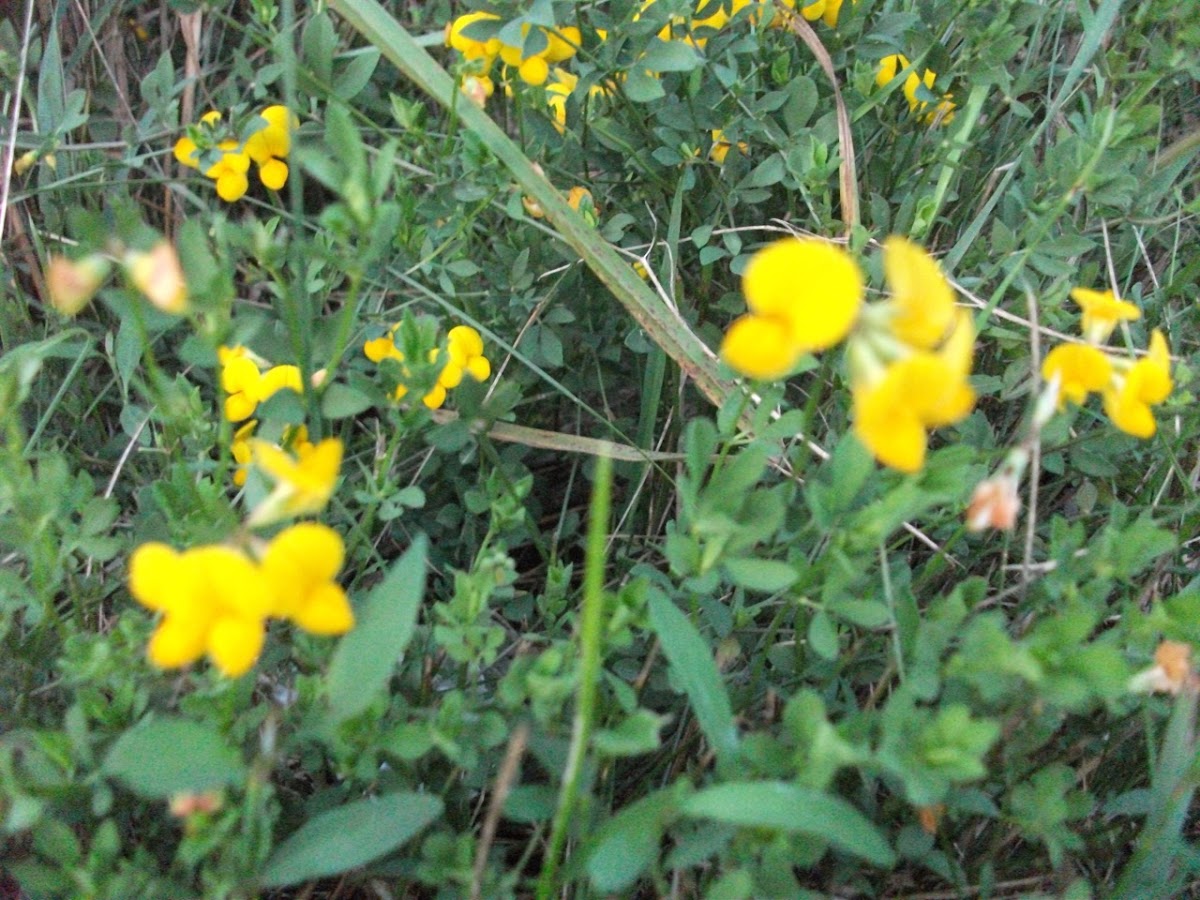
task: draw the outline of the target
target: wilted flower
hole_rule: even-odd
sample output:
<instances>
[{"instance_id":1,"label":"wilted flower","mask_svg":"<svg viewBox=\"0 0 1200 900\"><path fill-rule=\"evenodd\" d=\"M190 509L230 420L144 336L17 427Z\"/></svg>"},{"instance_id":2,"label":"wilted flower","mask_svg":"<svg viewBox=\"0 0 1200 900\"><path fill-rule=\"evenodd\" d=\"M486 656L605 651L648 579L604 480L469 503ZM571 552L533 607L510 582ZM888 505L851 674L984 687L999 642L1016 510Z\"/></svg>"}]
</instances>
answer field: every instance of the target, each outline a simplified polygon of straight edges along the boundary
<instances>
[{"instance_id":1,"label":"wilted flower","mask_svg":"<svg viewBox=\"0 0 1200 900\"><path fill-rule=\"evenodd\" d=\"M1188 686L1196 687L1196 676L1191 665L1191 645L1177 641L1163 640L1155 651L1153 666L1133 676L1128 685L1130 692L1141 693L1156 692L1178 694Z\"/></svg>"},{"instance_id":2,"label":"wilted flower","mask_svg":"<svg viewBox=\"0 0 1200 900\"><path fill-rule=\"evenodd\" d=\"M68 316L74 316L92 300L111 270L111 264L99 254L90 254L78 260L72 260L63 256L53 256L48 260L44 273L48 302L59 312Z\"/></svg>"},{"instance_id":3,"label":"wilted flower","mask_svg":"<svg viewBox=\"0 0 1200 900\"><path fill-rule=\"evenodd\" d=\"M123 264L131 282L156 308L171 314L180 314L186 310L188 298L187 285L177 253L169 242L161 240L148 252L130 251L125 254Z\"/></svg>"},{"instance_id":4,"label":"wilted flower","mask_svg":"<svg viewBox=\"0 0 1200 900\"><path fill-rule=\"evenodd\" d=\"M1021 507L1021 502L1017 491L1019 482L1009 472L1004 472L994 477L983 481L976 486L966 513L966 526L968 531L977 532L990 528L1005 531L1012 530Z\"/></svg>"}]
</instances>

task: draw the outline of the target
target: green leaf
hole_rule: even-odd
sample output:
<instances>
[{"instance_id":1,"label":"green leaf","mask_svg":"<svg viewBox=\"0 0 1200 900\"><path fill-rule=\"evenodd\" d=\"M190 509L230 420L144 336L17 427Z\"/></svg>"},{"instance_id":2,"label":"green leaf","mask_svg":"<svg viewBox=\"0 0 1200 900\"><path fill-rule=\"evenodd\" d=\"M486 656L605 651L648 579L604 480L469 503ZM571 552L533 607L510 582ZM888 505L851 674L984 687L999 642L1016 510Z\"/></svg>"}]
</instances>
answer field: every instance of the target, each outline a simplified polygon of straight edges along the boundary
<instances>
[{"instance_id":1,"label":"green leaf","mask_svg":"<svg viewBox=\"0 0 1200 900\"><path fill-rule=\"evenodd\" d=\"M372 399L361 391L349 386L335 382L326 389L322 397L322 412L325 417L332 419L339 419L354 416L370 408L373 404Z\"/></svg>"},{"instance_id":2,"label":"green leaf","mask_svg":"<svg viewBox=\"0 0 1200 900\"><path fill-rule=\"evenodd\" d=\"M104 773L120 781L137 794L149 798L160 798L183 792L200 792L240 782L244 777L244 766L239 755L217 731L199 723L175 717L162 717L149 720L126 731L112 746L103 764Z\"/></svg>"},{"instance_id":3,"label":"green leaf","mask_svg":"<svg viewBox=\"0 0 1200 900\"><path fill-rule=\"evenodd\" d=\"M745 827L766 828L785 832L806 834L824 840L845 852L884 867L894 865L895 853L869 820L844 800L821 792L784 782L755 782L727 783L703 790L689 798L681 805L684 815Z\"/></svg>"},{"instance_id":4,"label":"green leaf","mask_svg":"<svg viewBox=\"0 0 1200 900\"><path fill-rule=\"evenodd\" d=\"M652 73L642 68L636 67L627 71L627 77L623 85L623 89L627 97L632 101L638 103L644 103L659 99L665 96L665 91L659 79L654 77Z\"/></svg>"},{"instance_id":5,"label":"green leaf","mask_svg":"<svg viewBox=\"0 0 1200 900\"><path fill-rule=\"evenodd\" d=\"M355 628L341 640L331 663L327 679L331 707L336 718L342 720L362 712L385 687L397 661L406 648L413 634L421 601L424 593L427 540L420 534L403 556L392 566L384 580L373 589L362 610Z\"/></svg>"},{"instance_id":6,"label":"green leaf","mask_svg":"<svg viewBox=\"0 0 1200 900\"><path fill-rule=\"evenodd\" d=\"M692 705L701 729L719 757L731 758L738 750L738 736L728 695L710 649L689 619L663 593L651 597L649 605L650 624L658 637L664 653Z\"/></svg>"},{"instance_id":7,"label":"green leaf","mask_svg":"<svg viewBox=\"0 0 1200 900\"><path fill-rule=\"evenodd\" d=\"M602 894L621 892L632 886L642 872L652 864L659 854L664 827L668 818L674 815L678 807L679 789L669 788L650 795L624 808L600 828L584 851L586 870L594 888Z\"/></svg>"},{"instance_id":8,"label":"green leaf","mask_svg":"<svg viewBox=\"0 0 1200 900\"><path fill-rule=\"evenodd\" d=\"M743 558L725 559L725 566L732 583L749 590L771 593L783 590L796 582L799 577L794 567L781 561Z\"/></svg>"},{"instance_id":9,"label":"green leaf","mask_svg":"<svg viewBox=\"0 0 1200 900\"><path fill-rule=\"evenodd\" d=\"M313 16L305 26L301 41L303 60L314 76L325 86L331 82L333 58L337 43L335 31L327 14L322 12Z\"/></svg>"},{"instance_id":10,"label":"green leaf","mask_svg":"<svg viewBox=\"0 0 1200 900\"><path fill-rule=\"evenodd\" d=\"M357 53L344 68L335 79L331 92L337 97L343 100L348 100L356 96L369 83L381 57L380 52L374 48L365 48Z\"/></svg>"},{"instance_id":11,"label":"green leaf","mask_svg":"<svg viewBox=\"0 0 1200 900\"><path fill-rule=\"evenodd\" d=\"M638 60L638 64L650 72L686 72L696 68L704 61L699 53L689 45L680 41L666 41L656 38Z\"/></svg>"},{"instance_id":12,"label":"green leaf","mask_svg":"<svg viewBox=\"0 0 1200 900\"><path fill-rule=\"evenodd\" d=\"M443 813L443 802L430 795L405 792L360 800L320 814L306 823L277 848L265 865L260 877L262 886L277 887L337 874L367 863L395 849L410 839Z\"/></svg>"},{"instance_id":13,"label":"green leaf","mask_svg":"<svg viewBox=\"0 0 1200 900\"><path fill-rule=\"evenodd\" d=\"M807 634L810 648L819 656L827 660L835 659L839 652L839 641L836 628L829 615L823 610L817 610L810 621Z\"/></svg>"},{"instance_id":14,"label":"green leaf","mask_svg":"<svg viewBox=\"0 0 1200 900\"><path fill-rule=\"evenodd\" d=\"M666 721L666 717L658 715L648 710L639 708L619 724L616 728L598 730L593 737L593 746L597 753L607 756L618 757L638 755L656 750L660 743L659 732Z\"/></svg>"}]
</instances>

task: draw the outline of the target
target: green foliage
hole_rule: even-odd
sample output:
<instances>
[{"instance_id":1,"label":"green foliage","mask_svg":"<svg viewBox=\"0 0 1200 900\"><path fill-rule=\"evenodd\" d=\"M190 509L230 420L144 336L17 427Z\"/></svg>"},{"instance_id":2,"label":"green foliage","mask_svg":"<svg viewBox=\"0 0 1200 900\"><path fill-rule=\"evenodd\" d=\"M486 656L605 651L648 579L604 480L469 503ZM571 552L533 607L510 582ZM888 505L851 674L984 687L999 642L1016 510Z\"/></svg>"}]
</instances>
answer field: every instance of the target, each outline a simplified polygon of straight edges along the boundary
<instances>
[{"instance_id":1,"label":"green foliage","mask_svg":"<svg viewBox=\"0 0 1200 900\"><path fill-rule=\"evenodd\" d=\"M482 63L444 45L446 25L478 3L179 4L203 23L198 46L156 8L124 0L91 11L70 4L0 26L0 72L23 91L2 226L7 265L0 304L0 875L31 897L292 897L361 890L403 896L852 896L1036 894L1181 897L1200 883L1193 814L1200 600L1191 540L1197 529L1193 324L1198 285L1195 103L1200 29L1186 4L861 0L809 25L834 72L764 4L502 0L462 34L543 55L565 37L575 53L552 64L547 88L496 62L483 110L459 87ZM724 331L747 310L740 282L755 252L787 230L843 240L873 293L886 282L875 244L894 234L920 241L939 262L976 327L971 415L935 431L921 472L883 469L855 432L859 361L833 350L803 355L779 383L748 384L717 358ZM139 606L129 562L139 546L222 547L258 564L298 517L329 527L339 543L334 574L317 554L291 559L285 572L327 603L345 595L355 623L344 635L291 609L271 612L251 671L229 679L212 662L214 625L195 661L166 669L153 648L173 610ZM1109 401L1044 406L1041 360L1062 335L1080 335L1074 287L1112 288L1140 311L1109 339L1119 389L1157 328L1168 339L1173 386L1148 441L1118 431ZM233 388L221 349L237 347L292 384L254 397L253 437L305 459L307 441L338 440L344 452L327 499L286 520L254 521L279 488L224 410ZM258 112L279 103L296 114L283 189L268 189L249 159L246 196L225 204L204 172L174 163L174 141L197 140L205 170L264 130ZM1022 507L1013 530L966 528L975 486L1011 475ZM135 261L165 245L187 290L185 313L156 301ZM102 276L69 322L51 258ZM878 86L879 60L895 53L934 76L906 93L906 78ZM483 342L486 377L472 375L455 326L470 326ZM579 82L556 96L557 68ZM948 98L954 118L923 119Z\"/></svg>"}]
</instances>

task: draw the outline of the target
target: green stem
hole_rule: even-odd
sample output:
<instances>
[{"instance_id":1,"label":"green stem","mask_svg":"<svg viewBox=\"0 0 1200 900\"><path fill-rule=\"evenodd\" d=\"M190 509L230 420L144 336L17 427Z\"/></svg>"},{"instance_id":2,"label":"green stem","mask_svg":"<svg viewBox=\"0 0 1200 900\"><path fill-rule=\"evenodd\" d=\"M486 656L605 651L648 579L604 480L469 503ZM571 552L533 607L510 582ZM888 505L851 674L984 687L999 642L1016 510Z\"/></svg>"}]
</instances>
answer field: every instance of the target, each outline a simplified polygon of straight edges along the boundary
<instances>
[{"instance_id":1,"label":"green stem","mask_svg":"<svg viewBox=\"0 0 1200 900\"><path fill-rule=\"evenodd\" d=\"M548 900L555 894L558 865L576 803L588 743L594 720L597 688L601 674L601 647L603 634L605 549L611 500L612 465L610 458L600 457L597 461L587 535L583 584L583 598L579 628L580 656L575 713L570 747L550 839L536 893L537 900Z\"/></svg>"}]
</instances>

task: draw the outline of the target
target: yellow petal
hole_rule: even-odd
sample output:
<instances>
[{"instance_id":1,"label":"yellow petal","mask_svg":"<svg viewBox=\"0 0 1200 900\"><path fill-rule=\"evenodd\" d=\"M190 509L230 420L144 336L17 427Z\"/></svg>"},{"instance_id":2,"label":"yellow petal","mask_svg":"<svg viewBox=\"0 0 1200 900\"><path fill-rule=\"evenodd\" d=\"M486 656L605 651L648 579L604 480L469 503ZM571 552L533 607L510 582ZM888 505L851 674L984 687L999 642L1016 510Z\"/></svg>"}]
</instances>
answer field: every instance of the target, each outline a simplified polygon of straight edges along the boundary
<instances>
[{"instance_id":1,"label":"yellow petal","mask_svg":"<svg viewBox=\"0 0 1200 900\"><path fill-rule=\"evenodd\" d=\"M882 464L906 473L916 473L923 466L927 444L927 433L920 421L906 405L893 366L876 386L856 388L853 395L854 419L853 432Z\"/></svg>"},{"instance_id":2,"label":"yellow petal","mask_svg":"<svg viewBox=\"0 0 1200 900\"><path fill-rule=\"evenodd\" d=\"M183 567L180 555L166 544L153 542L140 545L130 557L128 578L131 595L144 606L153 610L168 610L172 604L172 598L178 595Z\"/></svg>"},{"instance_id":3,"label":"yellow petal","mask_svg":"<svg viewBox=\"0 0 1200 900\"><path fill-rule=\"evenodd\" d=\"M423 404L430 409L439 409L445 402L447 395L446 388L437 383L422 399Z\"/></svg>"},{"instance_id":4,"label":"yellow petal","mask_svg":"<svg viewBox=\"0 0 1200 900\"><path fill-rule=\"evenodd\" d=\"M748 314L734 321L725 336L720 349L721 358L733 369L741 374L754 379L766 381L779 379L791 373L804 350L792 341L787 324L778 318Z\"/></svg>"},{"instance_id":5,"label":"yellow petal","mask_svg":"<svg viewBox=\"0 0 1200 900\"><path fill-rule=\"evenodd\" d=\"M217 178L216 189L219 197L226 202L234 202L244 196L248 188L248 180L244 172L226 171Z\"/></svg>"},{"instance_id":6,"label":"yellow petal","mask_svg":"<svg viewBox=\"0 0 1200 900\"><path fill-rule=\"evenodd\" d=\"M302 523L290 527L279 533L269 544L262 557L262 571L272 590L274 601L273 615L290 616L306 602L307 595L316 587L332 580L340 569L344 559L344 547L341 537L327 526L315 523Z\"/></svg>"},{"instance_id":7,"label":"yellow petal","mask_svg":"<svg viewBox=\"0 0 1200 900\"><path fill-rule=\"evenodd\" d=\"M289 172L288 165L281 160L272 158L263 163L259 169L259 177L262 184L269 189L277 191L283 188L286 184Z\"/></svg>"},{"instance_id":8,"label":"yellow petal","mask_svg":"<svg viewBox=\"0 0 1200 900\"><path fill-rule=\"evenodd\" d=\"M893 311L891 326L897 338L922 349L931 349L945 338L955 316L953 292L937 264L922 248L903 237L893 236L884 241L884 265L885 277L892 292L891 307Z\"/></svg>"},{"instance_id":9,"label":"yellow petal","mask_svg":"<svg viewBox=\"0 0 1200 900\"><path fill-rule=\"evenodd\" d=\"M1058 376L1060 384L1060 409L1069 401L1078 404L1084 404L1089 393L1103 390L1109 383L1114 372L1109 357L1093 345L1063 344L1055 347L1047 354L1042 367L1042 376L1048 381Z\"/></svg>"},{"instance_id":10,"label":"yellow petal","mask_svg":"<svg viewBox=\"0 0 1200 900\"><path fill-rule=\"evenodd\" d=\"M265 632L262 620L226 615L215 622L208 636L207 645L208 655L220 671L228 677L239 677L252 667L260 654L264 642Z\"/></svg>"},{"instance_id":11,"label":"yellow petal","mask_svg":"<svg viewBox=\"0 0 1200 900\"><path fill-rule=\"evenodd\" d=\"M743 274L743 291L751 312L787 323L790 339L799 349L818 350L834 345L844 338L854 323L862 300L863 289L862 276L856 263L845 251L829 243L814 239L785 238L760 250L751 258Z\"/></svg>"},{"instance_id":12,"label":"yellow petal","mask_svg":"<svg viewBox=\"0 0 1200 900\"><path fill-rule=\"evenodd\" d=\"M910 66L909 60L902 54L892 54L881 59L879 63L879 70L875 78L877 86L884 87L890 83L896 76L898 72L902 71Z\"/></svg>"},{"instance_id":13,"label":"yellow petal","mask_svg":"<svg viewBox=\"0 0 1200 900\"><path fill-rule=\"evenodd\" d=\"M472 358L468 361L466 368L468 373L477 381L482 382L489 379L491 372L491 368L489 360L485 357L480 355Z\"/></svg>"},{"instance_id":14,"label":"yellow petal","mask_svg":"<svg viewBox=\"0 0 1200 900\"><path fill-rule=\"evenodd\" d=\"M292 616L293 621L303 630L316 635L333 635L345 633L353 627L355 620L347 596L340 586L332 583L320 585L308 598L308 602Z\"/></svg>"},{"instance_id":15,"label":"yellow petal","mask_svg":"<svg viewBox=\"0 0 1200 900\"><path fill-rule=\"evenodd\" d=\"M179 668L188 665L201 657L205 650L208 633L206 628L197 627L196 623L188 618L168 615L159 625L150 640L147 649L147 655L153 665L165 669Z\"/></svg>"}]
</instances>

